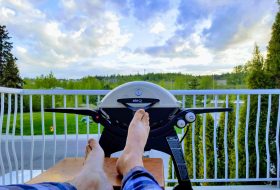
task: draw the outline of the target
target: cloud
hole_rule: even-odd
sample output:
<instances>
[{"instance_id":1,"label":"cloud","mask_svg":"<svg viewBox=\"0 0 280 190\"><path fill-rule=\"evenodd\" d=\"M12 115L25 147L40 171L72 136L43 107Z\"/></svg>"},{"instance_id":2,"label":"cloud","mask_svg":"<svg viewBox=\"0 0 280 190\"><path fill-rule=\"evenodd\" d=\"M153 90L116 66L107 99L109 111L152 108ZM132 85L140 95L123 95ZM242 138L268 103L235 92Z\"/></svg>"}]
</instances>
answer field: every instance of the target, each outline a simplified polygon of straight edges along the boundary
<instances>
[{"instance_id":1,"label":"cloud","mask_svg":"<svg viewBox=\"0 0 280 190\"><path fill-rule=\"evenodd\" d=\"M154 24L150 30L150 33L157 34L158 34L165 31L166 30L165 26L162 22L158 22Z\"/></svg>"},{"instance_id":2,"label":"cloud","mask_svg":"<svg viewBox=\"0 0 280 190\"><path fill-rule=\"evenodd\" d=\"M131 34L124 34L121 30L118 15L104 9L103 4L97 1L84 3L79 3L79 7L75 7L75 2L70 3L65 1L62 2L65 12L70 11L75 14L69 17L59 17L63 19L49 19L45 13L27 2L17 1L5 1L0 12L0 21L7 26L11 36L13 36L15 49L14 51L16 55L24 73L28 73L24 67L30 68L30 64L37 69L39 65L47 70L51 69L73 67L80 62L85 62L99 56L105 56L115 52L122 48L129 41ZM93 17L86 14L92 14L97 9L100 14ZM80 7L86 12L78 12ZM26 51L21 51L23 46ZM14 12L16 14L10 14Z\"/></svg>"},{"instance_id":3,"label":"cloud","mask_svg":"<svg viewBox=\"0 0 280 190\"><path fill-rule=\"evenodd\" d=\"M56 3L46 0L37 1L33 0L26 1L20 0L0 0L0 23L6 25L14 44L14 53L17 58L20 69L24 76L35 76L48 73L52 70L58 77L69 77L78 78L86 75L103 74L127 74L141 72L145 68L147 72L186 72L195 74L230 71L232 67L246 62L251 56L254 43L259 44L263 53L270 37L271 26L278 8L276 2L251 0L244 1L240 0L233 1L223 0L173 0L109 0L105 1L99 0L89 1L61 0Z\"/></svg>"},{"instance_id":4,"label":"cloud","mask_svg":"<svg viewBox=\"0 0 280 190\"><path fill-rule=\"evenodd\" d=\"M169 10L170 6L170 1L168 0L140 0L142 1L136 0L131 0L130 2L134 17L142 21L146 21L151 18L152 18L158 14L164 13L165 12Z\"/></svg>"}]
</instances>

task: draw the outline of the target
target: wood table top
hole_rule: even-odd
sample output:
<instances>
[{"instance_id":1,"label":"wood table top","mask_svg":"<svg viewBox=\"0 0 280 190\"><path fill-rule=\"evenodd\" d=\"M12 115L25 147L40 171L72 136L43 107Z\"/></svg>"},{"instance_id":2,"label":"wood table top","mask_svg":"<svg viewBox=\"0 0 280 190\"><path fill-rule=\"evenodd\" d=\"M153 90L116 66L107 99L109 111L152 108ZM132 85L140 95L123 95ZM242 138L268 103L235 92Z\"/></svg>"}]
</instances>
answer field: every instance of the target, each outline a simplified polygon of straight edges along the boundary
<instances>
[{"instance_id":1,"label":"wood table top","mask_svg":"<svg viewBox=\"0 0 280 190\"><path fill-rule=\"evenodd\" d=\"M27 182L27 184L31 184L43 182L65 182L73 179L76 174L82 169L84 158L66 158L61 161L43 173L39 175ZM161 187L164 189L164 177L163 162L161 158L143 158L144 166L155 178ZM105 158L104 163L104 170L109 180L115 189L120 189L121 185L122 176L118 174L115 166L116 164L117 158Z\"/></svg>"}]
</instances>

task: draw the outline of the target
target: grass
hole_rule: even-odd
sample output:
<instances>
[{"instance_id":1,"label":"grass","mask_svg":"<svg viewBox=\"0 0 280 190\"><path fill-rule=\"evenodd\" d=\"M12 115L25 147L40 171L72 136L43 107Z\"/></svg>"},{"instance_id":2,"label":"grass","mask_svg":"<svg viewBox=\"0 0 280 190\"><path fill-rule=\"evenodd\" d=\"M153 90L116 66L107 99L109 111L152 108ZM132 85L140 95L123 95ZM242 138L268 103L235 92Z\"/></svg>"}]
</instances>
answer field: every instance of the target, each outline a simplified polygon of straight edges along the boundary
<instances>
[{"instance_id":1,"label":"grass","mask_svg":"<svg viewBox=\"0 0 280 190\"><path fill-rule=\"evenodd\" d=\"M42 119L41 112L33 112L33 127L34 135L42 135ZM53 117L52 113L46 112L44 114L44 119L45 133L46 135L50 135L54 134L53 129L52 131L53 125ZM76 119L75 114L68 114L66 115L67 121L67 134L76 134ZM57 113L55 114L56 122L56 134L64 134L64 114L62 113ZM30 112L27 113L23 113L23 135L31 135L31 133ZM86 116L78 115L78 134L86 134L87 132L87 123L80 120ZM89 126L89 133L92 134L97 134L98 132L98 124L94 123L90 123ZM20 135L20 114L17 114L15 133L16 135ZM3 124L2 133L6 133L6 131L7 115L4 115L4 119ZM12 133L13 123L13 114L11 114L10 120L9 133ZM181 134L181 130L176 127L175 128L176 132ZM101 127L101 133L103 129L103 128L102 124Z\"/></svg>"},{"instance_id":2,"label":"grass","mask_svg":"<svg viewBox=\"0 0 280 190\"><path fill-rule=\"evenodd\" d=\"M41 112L33 112L33 125L34 135L42 135L42 119ZM44 119L45 133L46 135L50 135L54 133L52 130L53 126L53 117L52 113L44 113ZM76 134L76 119L75 114L68 114L66 115L67 121L67 134ZM55 114L56 122L56 134L64 134L64 114L62 113L57 113ZM23 113L23 134L26 135L31 135L30 113ZM78 134L86 134L87 132L87 123L82 121L81 121L84 116L80 115L78 115ZM90 123L89 126L89 133L92 134L96 134L98 131L98 125L95 123ZM16 135L20 135L20 114L17 114L16 125L15 133ZM7 115L4 115L4 119L3 124L2 133L6 133L6 131ZM10 122L9 133L12 133L13 121L13 114L11 114ZM101 131L103 127L101 125Z\"/></svg>"}]
</instances>

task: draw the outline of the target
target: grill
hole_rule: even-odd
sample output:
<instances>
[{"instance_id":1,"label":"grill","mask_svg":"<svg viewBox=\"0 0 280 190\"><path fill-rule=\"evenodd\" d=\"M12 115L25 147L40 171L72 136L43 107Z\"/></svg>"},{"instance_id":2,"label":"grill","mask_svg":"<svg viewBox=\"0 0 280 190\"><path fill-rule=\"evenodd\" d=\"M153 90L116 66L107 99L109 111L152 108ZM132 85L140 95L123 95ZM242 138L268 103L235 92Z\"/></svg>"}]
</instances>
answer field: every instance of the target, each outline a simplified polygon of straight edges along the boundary
<instances>
[{"instance_id":1,"label":"grill","mask_svg":"<svg viewBox=\"0 0 280 190\"><path fill-rule=\"evenodd\" d=\"M116 88L106 95L102 100L98 108L114 126L118 126L123 128L127 128L136 110L141 108L146 110L150 116L150 127L153 129L158 128L165 124L177 113L180 108L180 103L176 99L170 92L163 88L159 86L149 82L138 81L136 82L130 82L122 85Z\"/></svg>"},{"instance_id":2,"label":"grill","mask_svg":"<svg viewBox=\"0 0 280 190\"><path fill-rule=\"evenodd\" d=\"M113 153L124 149L128 128L130 122L135 112L139 109L144 109L149 113L150 119L150 133L144 150L149 150L153 149L161 151L171 155L176 173L178 178L178 185L175 189L191 190L192 189L188 174L186 165L180 143L183 139L179 140L174 126L181 128L186 127L188 123L194 123L197 114L215 112L221 112L232 111L232 108L190 108L182 109L180 104L170 92L154 83L139 81L134 82L125 83L114 89L103 98L99 106L95 110L80 108L56 108L44 109L48 112L53 112L72 113L91 116L94 121L103 125L104 129L100 138L99 142L105 153L105 156L109 157Z\"/></svg>"}]
</instances>

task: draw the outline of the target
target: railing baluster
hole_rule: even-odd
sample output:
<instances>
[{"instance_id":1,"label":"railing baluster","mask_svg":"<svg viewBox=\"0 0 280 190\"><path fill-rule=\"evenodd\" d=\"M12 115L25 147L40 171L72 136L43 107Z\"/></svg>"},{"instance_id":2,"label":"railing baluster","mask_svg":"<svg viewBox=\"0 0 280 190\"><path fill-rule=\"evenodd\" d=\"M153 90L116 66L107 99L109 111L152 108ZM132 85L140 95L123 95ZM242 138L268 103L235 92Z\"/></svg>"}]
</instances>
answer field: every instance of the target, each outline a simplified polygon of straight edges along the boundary
<instances>
[{"instance_id":1,"label":"railing baluster","mask_svg":"<svg viewBox=\"0 0 280 190\"><path fill-rule=\"evenodd\" d=\"M5 98L4 93L1 93L1 106L0 121L0 154L1 152L0 157L0 161L2 181L2 185L5 185L5 169L2 156L2 132L3 124L4 114L4 110L5 106L4 108Z\"/></svg>"},{"instance_id":2,"label":"railing baluster","mask_svg":"<svg viewBox=\"0 0 280 190\"><path fill-rule=\"evenodd\" d=\"M64 133L65 147L64 158L68 157L67 156L68 147L67 140L67 116L65 112L64 114ZM64 102L63 104L65 109L66 107L66 95L63 96L63 102Z\"/></svg>"},{"instance_id":3,"label":"railing baluster","mask_svg":"<svg viewBox=\"0 0 280 190\"><path fill-rule=\"evenodd\" d=\"M30 103L29 101L30 107L30 119L31 135L31 149L30 164L30 179L34 178L33 177L33 162L34 146L34 133L33 118L33 106L32 95L30 95L29 97Z\"/></svg>"},{"instance_id":4,"label":"railing baluster","mask_svg":"<svg viewBox=\"0 0 280 190\"><path fill-rule=\"evenodd\" d=\"M204 112L203 117L203 152L204 160L203 158L204 164L203 162L204 168L204 179L208 178L207 177L206 174L207 176L207 167L206 169L207 164L206 149L206 140L205 142L206 138L206 115ZM204 108L206 108L207 102L207 95L204 95Z\"/></svg>"},{"instance_id":5,"label":"railing baluster","mask_svg":"<svg viewBox=\"0 0 280 190\"><path fill-rule=\"evenodd\" d=\"M18 168L18 159L16 154L15 145L15 134L16 122L17 118L18 104L18 96L19 95L15 94L14 107L14 116L13 123L12 138L12 150L15 164L16 176L16 183L19 183Z\"/></svg>"},{"instance_id":6,"label":"railing baluster","mask_svg":"<svg viewBox=\"0 0 280 190\"><path fill-rule=\"evenodd\" d=\"M78 123L78 116L79 115L75 114L75 119L76 125L75 123L76 129L76 153L75 157L77 158L78 156L78 137L79 131L78 126L79 128ZM78 106L78 97L79 96L75 95L75 108L79 107Z\"/></svg>"},{"instance_id":7,"label":"railing baluster","mask_svg":"<svg viewBox=\"0 0 280 190\"><path fill-rule=\"evenodd\" d=\"M41 172L43 172L45 167L45 126L44 111L44 95L41 95L41 117L42 133L42 142L43 140L42 145L42 159L41 168Z\"/></svg>"},{"instance_id":8,"label":"railing baluster","mask_svg":"<svg viewBox=\"0 0 280 190\"><path fill-rule=\"evenodd\" d=\"M214 116L214 178L217 179L217 171L218 173L217 164L217 159L218 161L217 156L217 114L215 111ZM218 106L218 97L219 96L215 95L215 108L219 107Z\"/></svg>"},{"instance_id":9,"label":"railing baluster","mask_svg":"<svg viewBox=\"0 0 280 190\"><path fill-rule=\"evenodd\" d=\"M193 161L193 179L196 179L196 155L195 140L195 123L196 122L192 123L192 145ZM196 95L193 95L193 107L196 107Z\"/></svg>"},{"instance_id":10,"label":"railing baluster","mask_svg":"<svg viewBox=\"0 0 280 190\"><path fill-rule=\"evenodd\" d=\"M55 112L52 113L53 123L54 139L54 148L53 161L53 165L55 165L56 161L56 142L57 144L56 140L57 142L56 135L56 116ZM52 95L52 108L55 108L55 97L56 96Z\"/></svg>"},{"instance_id":11,"label":"railing baluster","mask_svg":"<svg viewBox=\"0 0 280 190\"><path fill-rule=\"evenodd\" d=\"M12 168L10 156L9 151L9 129L10 123L11 107L11 94L8 94L8 108L6 128L6 136L5 147L6 153L8 164L9 171L10 177L10 182L9 182L11 185L12 181Z\"/></svg>"},{"instance_id":12,"label":"railing baluster","mask_svg":"<svg viewBox=\"0 0 280 190\"><path fill-rule=\"evenodd\" d=\"M269 94L268 105L267 119L266 126L266 150L267 166L267 178L271 177L270 176L270 158L269 143L269 129L270 123L271 107L271 94Z\"/></svg>"},{"instance_id":13,"label":"railing baluster","mask_svg":"<svg viewBox=\"0 0 280 190\"><path fill-rule=\"evenodd\" d=\"M87 118L87 124L86 128L87 134L87 139L89 139L89 121L90 117L89 116L85 117ZM89 97L87 94L86 99L86 105L88 109L89 107Z\"/></svg>"},{"instance_id":14,"label":"railing baluster","mask_svg":"<svg viewBox=\"0 0 280 190\"><path fill-rule=\"evenodd\" d=\"M280 123L280 94L279 96L278 111L277 127L276 128L276 141L277 157L277 171L276 169L278 181L277 182L277 186L279 189L280 185L280 179L279 181L280 177L280 148L279 143L280 139L279 139Z\"/></svg>"},{"instance_id":15,"label":"railing baluster","mask_svg":"<svg viewBox=\"0 0 280 190\"><path fill-rule=\"evenodd\" d=\"M100 133L101 135L100 127L100 123L98 123L98 139L100 139ZM98 95L97 102L97 107L99 105L100 101L100 95Z\"/></svg>"},{"instance_id":16,"label":"railing baluster","mask_svg":"<svg viewBox=\"0 0 280 190\"><path fill-rule=\"evenodd\" d=\"M258 98L258 103L257 116L256 129L255 140L256 156L256 178L259 178L259 159L260 161L259 154L259 148L258 144L259 144L258 136L259 132L260 116L261 100L261 96L259 93Z\"/></svg>"},{"instance_id":17,"label":"railing baluster","mask_svg":"<svg viewBox=\"0 0 280 190\"><path fill-rule=\"evenodd\" d=\"M236 113L235 128L235 142L234 140L235 148L235 163L236 165L235 178L238 179L238 172L239 168L238 163L238 133L239 117L239 102L240 98L238 93L236 103Z\"/></svg>"},{"instance_id":18,"label":"railing baluster","mask_svg":"<svg viewBox=\"0 0 280 190\"><path fill-rule=\"evenodd\" d=\"M246 122L245 137L245 144L246 160L246 178L249 178L249 156L248 141L248 130L249 126L250 112L250 95L247 95L247 103L246 118Z\"/></svg>"},{"instance_id":19,"label":"railing baluster","mask_svg":"<svg viewBox=\"0 0 280 190\"><path fill-rule=\"evenodd\" d=\"M224 143L225 159L225 179L228 179L228 139L227 141L228 133L228 112L225 112L225 122L224 126L225 124L224 131ZM226 95L226 108L230 107L229 106L229 97L230 96Z\"/></svg>"},{"instance_id":20,"label":"railing baluster","mask_svg":"<svg viewBox=\"0 0 280 190\"><path fill-rule=\"evenodd\" d=\"M24 183L24 159L23 144L23 95L20 95L20 127L21 143L21 183Z\"/></svg>"},{"instance_id":21,"label":"railing baluster","mask_svg":"<svg viewBox=\"0 0 280 190\"><path fill-rule=\"evenodd\" d=\"M185 95L183 95L182 98L182 107L184 110L185 106ZM184 156L185 154L185 143L182 143L182 148ZM183 129L181 131L182 138L185 132L185 130L183 130L187 128L185 128Z\"/></svg>"}]
</instances>

